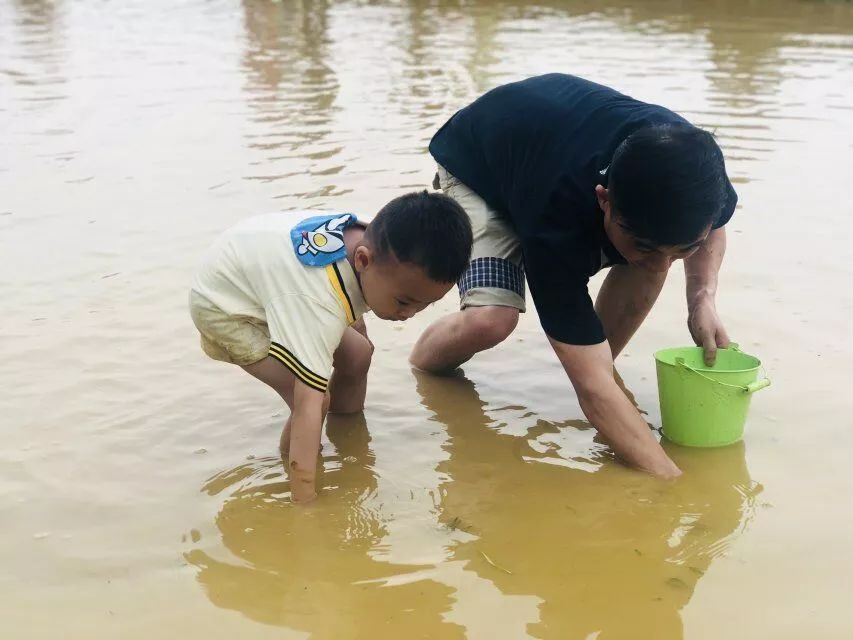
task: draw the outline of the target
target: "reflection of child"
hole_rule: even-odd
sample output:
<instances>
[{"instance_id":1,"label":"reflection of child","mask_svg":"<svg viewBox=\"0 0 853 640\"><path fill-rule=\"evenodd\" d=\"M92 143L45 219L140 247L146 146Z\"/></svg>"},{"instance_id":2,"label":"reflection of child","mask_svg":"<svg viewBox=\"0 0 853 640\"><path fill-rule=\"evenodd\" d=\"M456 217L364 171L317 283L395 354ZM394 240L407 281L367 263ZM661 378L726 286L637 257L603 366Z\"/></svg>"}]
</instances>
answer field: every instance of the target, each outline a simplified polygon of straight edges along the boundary
<instances>
[{"instance_id":1,"label":"reflection of child","mask_svg":"<svg viewBox=\"0 0 853 640\"><path fill-rule=\"evenodd\" d=\"M473 237L467 216L455 201L443 195L423 192L404 195L388 203L368 225L351 214L272 214L249 218L224 233L207 254L194 279L190 294L190 310L205 352L214 359L236 364L275 390L292 410L281 437L282 454L288 455L292 497L295 502L307 502L315 498L315 475L322 425L326 412L357 412L363 409L367 374L373 350L361 315L371 309L381 319L405 320L445 295L468 265Z\"/></svg>"}]
</instances>

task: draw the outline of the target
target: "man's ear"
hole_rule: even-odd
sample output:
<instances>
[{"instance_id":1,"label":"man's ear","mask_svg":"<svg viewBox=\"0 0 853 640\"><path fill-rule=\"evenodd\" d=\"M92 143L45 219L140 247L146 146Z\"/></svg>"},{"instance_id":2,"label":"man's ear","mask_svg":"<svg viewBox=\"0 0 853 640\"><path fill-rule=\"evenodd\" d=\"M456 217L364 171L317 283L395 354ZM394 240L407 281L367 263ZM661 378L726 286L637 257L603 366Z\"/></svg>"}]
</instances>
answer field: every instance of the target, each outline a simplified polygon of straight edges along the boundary
<instances>
[{"instance_id":1,"label":"man's ear","mask_svg":"<svg viewBox=\"0 0 853 640\"><path fill-rule=\"evenodd\" d=\"M611 208L608 189L602 185L597 185L595 188L597 202L600 208L604 213L606 217L610 216Z\"/></svg>"},{"instance_id":2,"label":"man's ear","mask_svg":"<svg viewBox=\"0 0 853 640\"><path fill-rule=\"evenodd\" d=\"M360 273L367 269L374 261L375 257L371 248L363 244L357 247L353 255L353 261L356 273Z\"/></svg>"}]
</instances>

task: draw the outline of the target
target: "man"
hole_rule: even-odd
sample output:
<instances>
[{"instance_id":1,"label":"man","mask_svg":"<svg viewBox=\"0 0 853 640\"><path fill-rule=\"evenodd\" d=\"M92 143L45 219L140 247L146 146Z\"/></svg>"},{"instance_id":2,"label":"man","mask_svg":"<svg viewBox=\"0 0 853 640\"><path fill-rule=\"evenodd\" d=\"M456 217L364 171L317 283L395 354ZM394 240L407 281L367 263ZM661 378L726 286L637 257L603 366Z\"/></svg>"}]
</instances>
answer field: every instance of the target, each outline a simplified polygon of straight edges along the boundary
<instances>
[{"instance_id":1,"label":"man","mask_svg":"<svg viewBox=\"0 0 853 640\"><path fill-rule=\"evenodd\" d=\"M613 377L613 361L642 323L658 297L672 262L683 258L687 277L688 325L695 342L705 348L706 361L713 362L717 350L730 342L715 308L718 274L726 246L725 225L734 213L737 197L726 175L723 156L713 137L664 107L638 101L604 86L565 74L549 74L495 88L453 116L432 139L429 150L439 164L435 183L463 206L471 219L474 235L472 262L460 281L461 311L438 320L423 333L409 358L415 367L434 372L455 368L479 352L495 346L511 335L524 308L525 274L543 328L574 388L586 417L628 463L663 478L681 475ZM594 306L588 292L588 279L604 267L611 267Z\"/></svg>"}]
</instances>

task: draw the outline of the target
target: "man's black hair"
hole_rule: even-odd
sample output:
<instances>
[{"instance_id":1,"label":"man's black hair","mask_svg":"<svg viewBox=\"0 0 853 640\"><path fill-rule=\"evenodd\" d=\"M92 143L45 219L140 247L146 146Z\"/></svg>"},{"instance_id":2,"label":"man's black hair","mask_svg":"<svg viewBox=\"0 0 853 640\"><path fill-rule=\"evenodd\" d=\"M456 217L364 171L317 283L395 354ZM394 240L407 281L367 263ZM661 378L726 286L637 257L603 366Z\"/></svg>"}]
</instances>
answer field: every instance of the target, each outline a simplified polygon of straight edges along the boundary
<instances>
[{"instance_id":1,"label":"man's black hair","mask_svg":"<svg viewBox=\"0 0 853 640\"><path fill-rule=\"evenodd\" d=\"M401 262L414 264L422 268L430 279L439 282L456 282L469 265L472 245L472 231L468 216L459 204L451 198L442 194L421 191L411 193L395 198L382 208L367 228L367 237L379 257L392 254Z\"/></svg>"},{"instance_id":2,"label":"man's black hair","mask_svg":"<svg viewBox=\"0 0 853 640\"><path fill-rule=\"evenodd\" d=\"M717 221L726 202L728 184L722 152L711 134L691 125L653 125L636 131L623 141L616 150L609 167L608 191L616 220L633 236L657 246L687 245L699 239L705 230Z\"/></svg>"}]
</instances>

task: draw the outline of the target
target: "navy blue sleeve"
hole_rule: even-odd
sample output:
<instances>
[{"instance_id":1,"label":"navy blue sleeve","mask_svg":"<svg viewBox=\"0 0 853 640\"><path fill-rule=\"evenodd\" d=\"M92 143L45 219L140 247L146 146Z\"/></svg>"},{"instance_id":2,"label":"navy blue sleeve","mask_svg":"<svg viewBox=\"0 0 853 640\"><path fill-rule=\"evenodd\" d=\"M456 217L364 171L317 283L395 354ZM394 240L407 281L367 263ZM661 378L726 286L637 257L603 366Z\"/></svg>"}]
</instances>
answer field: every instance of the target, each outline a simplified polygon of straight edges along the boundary
<instances>
[{"instance_id":1,"label":"navy blue sleeve","mask_svg":"<svg viewBox=\"0 0 853 640\"><path fill-rule=\"evenodd\" d=\"M738 198L737 194L730 181L727 181L727 196L726 203L717 221L713 226L714 230L720 228L726 225L732 217L737 206Z\"/></svg>"},{"instance_id":2,"label":"navy blue sleeve","mask_svg":"<svg viewBox=\"0 0 853 640\"><path fill-rule=\"evenodd\" d=\"M583 345L599 344L605 341L605 334L588 291L588 266L589 247L581 245L573 238L555 234L547 237L541 235L522 239L522 245L527 279L542 328L549 337L564 344Z\"/></svg>"}]
</instances>

